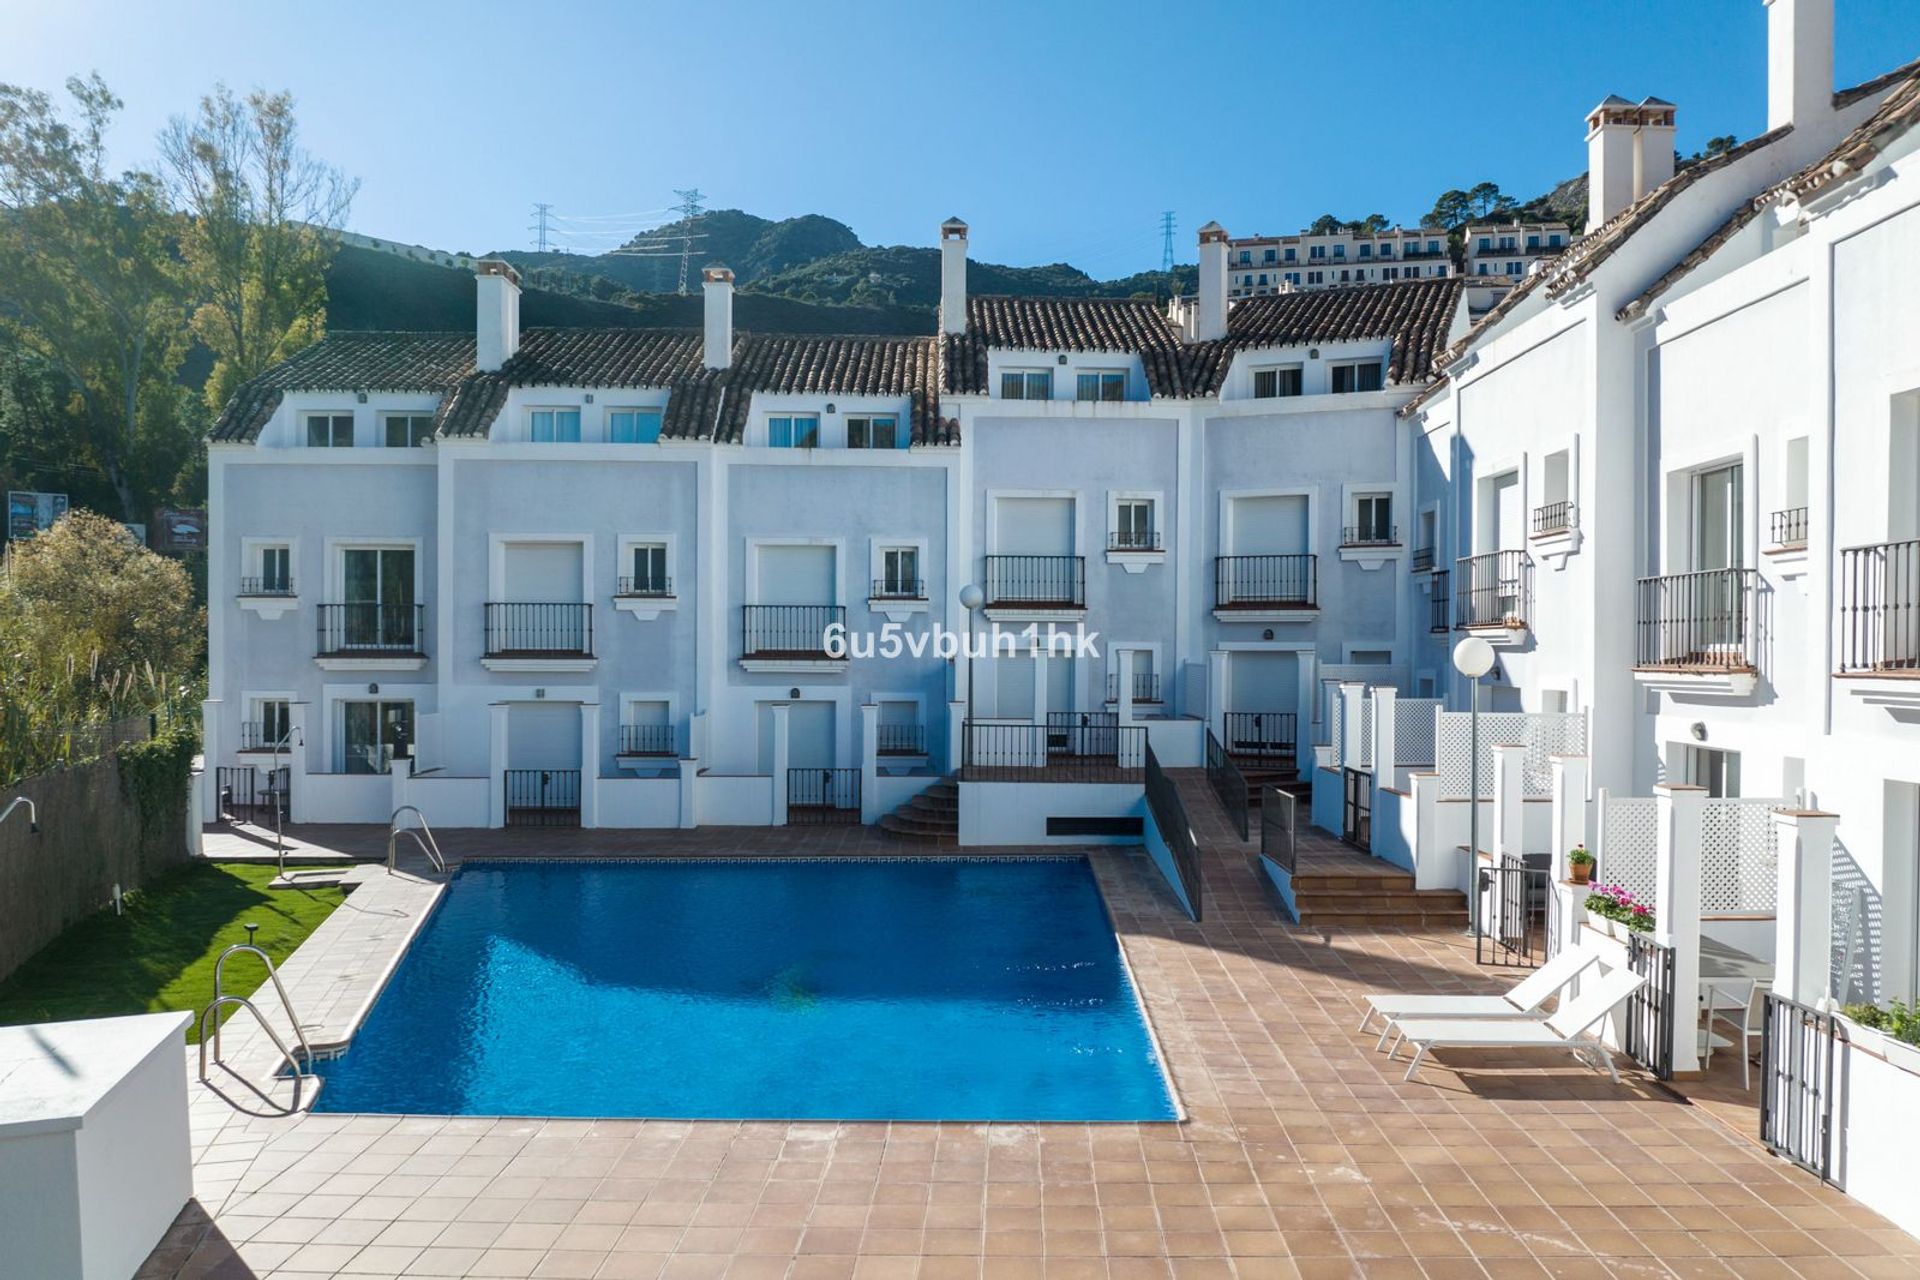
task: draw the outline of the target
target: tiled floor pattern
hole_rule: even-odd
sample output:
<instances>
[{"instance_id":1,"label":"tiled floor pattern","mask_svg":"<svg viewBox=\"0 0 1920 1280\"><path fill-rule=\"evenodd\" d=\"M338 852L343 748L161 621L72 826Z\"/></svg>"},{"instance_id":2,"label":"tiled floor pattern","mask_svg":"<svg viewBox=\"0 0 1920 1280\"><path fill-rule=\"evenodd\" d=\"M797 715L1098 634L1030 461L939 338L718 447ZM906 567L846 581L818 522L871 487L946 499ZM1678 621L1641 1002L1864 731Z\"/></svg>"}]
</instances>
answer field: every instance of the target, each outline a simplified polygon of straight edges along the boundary
<instances>
[{"instance_id":1,"label":"tiled floor pattern","mask_svg":"<svg viewBox=\"0 0 1920 1280\"><path fill-rule=\"evenodd\" d=\"M1358 993L1375 989L1490 990L1500 979L1476 970L1461 936L1348 929L1324 934L1280 923L1244 851L1211 851L1204 927L1178 913L1152 865L1134 849L1090 852L1189 1120L1159 1125L770 1124L316 1116L251 1118L195 1086L198 1200L149 1262L144 1277L529 1276L662 1280L1192 1280L1426 1277L1906 1277L1920 1274L1920 1243L1643 1079L1616 1088L1597 1075L1516 1055L1446 1055L1411 1085L1356 1030ZM334 1010L352 1006L379 978L366 930L385 930L390 947L428 903L432 886L362 867L367 882L287 969L297 994L332 991ZM709 840L729 851L898 851L858 832L765 833L457 833L452 852L689 852ZM258 1050L233 1037L238 1061Z\"/></svg>"}]
</instances>

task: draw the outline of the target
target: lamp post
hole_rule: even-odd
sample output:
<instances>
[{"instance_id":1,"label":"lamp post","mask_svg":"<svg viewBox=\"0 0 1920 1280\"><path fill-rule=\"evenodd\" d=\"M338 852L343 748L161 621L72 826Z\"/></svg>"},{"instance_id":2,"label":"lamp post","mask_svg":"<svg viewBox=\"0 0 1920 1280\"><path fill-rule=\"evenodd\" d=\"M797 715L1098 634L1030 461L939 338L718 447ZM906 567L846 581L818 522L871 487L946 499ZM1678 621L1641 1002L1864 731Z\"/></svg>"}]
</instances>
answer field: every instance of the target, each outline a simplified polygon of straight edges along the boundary
<instances>
[{"instance_id":1,"label":"lamp post","mask_svg":"<svg viewBox=\"0 0 1920 1280\"><path fill-rule=\"evenodd\" d=\"M1479 811L1478 731L1477 722L1480 680L1494 665L1495 655L1492 646L1483 638L1468 636L1458 642L1451 653L1455 670L1469 679L1470 741L1469 932L1478 936L1480 894L1478 817Z\"/></svg>"},{"instance_id":2,"label":"lamp post","mask_svg":"<svg viewBox=\"0 0 1920 1280\"><path fill-rule=\"evenodd\" d=\"M966 611L966 715L963 724L962 747L962 764L970 748L971 722L974 717L973 624L975 611L984 604L984 591L978 584L970 583L962 587L958 595L959 602Z\"/></svg>"}]
</instances>

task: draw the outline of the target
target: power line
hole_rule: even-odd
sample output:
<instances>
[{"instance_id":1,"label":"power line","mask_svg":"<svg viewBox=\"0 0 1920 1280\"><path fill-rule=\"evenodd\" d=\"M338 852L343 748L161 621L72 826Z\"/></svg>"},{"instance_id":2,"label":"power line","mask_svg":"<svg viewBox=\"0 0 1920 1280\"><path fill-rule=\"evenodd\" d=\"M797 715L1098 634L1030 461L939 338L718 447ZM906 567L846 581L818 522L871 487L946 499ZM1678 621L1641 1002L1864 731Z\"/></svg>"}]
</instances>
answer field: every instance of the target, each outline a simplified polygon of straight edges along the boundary
<instances>
[{"instance_id":1,"label":"power line","mask_svg":"<svg viewBox=\"0 0 1920 1280\"><path fill-rule=\"evenodd\" d=\"M549 203L535 203L532 208L536 221L528 229L536 233L536 248L538 252L544 253L549 251L552 212L553 206Z\"/></svg>"},{"instance_id":2,"label":"power line","mask_svg":"<svg viewBox=\"0 0 1920 1280\"><path fill-rule=\"evenodd\" d=\"M1163 243L1161 271L1170 274L1175 264L1175 211L1165 211L1161 217L1161 231Z\"/></svg>"},{"instance_id":3,"label":"power line","mask_svg":"<svg viewBox=\"0 0 1920 1280\"><path fill-rule=\"evenodd\" d=\"M681 216L681 257L678 286L678 294L685 295L688 291L688 277L694 237L692 233L693 220L699 217L703 211L700 204L705 195L696 188L688 189L675 189L674 194L682 201L676 208Z\"/></svg>"}]
</instances>

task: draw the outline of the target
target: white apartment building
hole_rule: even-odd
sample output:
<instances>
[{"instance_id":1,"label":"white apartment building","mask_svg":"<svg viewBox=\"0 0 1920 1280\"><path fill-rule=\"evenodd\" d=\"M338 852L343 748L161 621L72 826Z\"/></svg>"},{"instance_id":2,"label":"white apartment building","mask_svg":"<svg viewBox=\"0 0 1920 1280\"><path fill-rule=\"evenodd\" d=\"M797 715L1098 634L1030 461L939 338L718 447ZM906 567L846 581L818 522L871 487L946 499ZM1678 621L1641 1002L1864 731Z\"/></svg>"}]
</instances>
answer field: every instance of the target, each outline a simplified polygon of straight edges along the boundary
<instances>
[{"instance_id":1,"label":"white apartment building","mask_svg":"<svg viewBox=\"0 0 1920 1280\"><path fill-rule=\"evenodd\" d=\"M1914 65L1834 93L1831 0L1770 0L1768 131L1727 153L1673 172L1671 104L1608 98L1587 120L1594 205L1589 234L1521 282L1497 309L1439 360L1444 376L1406 411L1421 433L1414 506L1441 531L1431 663L1466 629L1499 648L1489 705L1503 710L1586 712L1593 797L1646 795L1661 786L1701 787L1708 797L1773 798L1784 811L1837 815L1830 880L1806 887L1819 898L1799 943L1817 953L1818 981L1782 976L1793 999L1912 1000L1920 993L1920 483L1920 364L1908 339L1920 310L1905 282L1920 265L1920 73ZM1705 921L1724 932L1746 927L1707 904ZM1609 867L1590 811L1585 836ZM1455 677L1452 705L1465 705L1467 687Z\"/></svg>"},{"instance_id":2,"label":"white apartment building","mask_svg":"<svg viewBox=\"0 0 1920 1280\"><path fill-rule=\"evenodd\" d=\"M401 800L421 804L437 827L500 825L528 818L613 826L779 823L794 805L855 802L869 822L953 770L962 718L1019 725L1082 711L1152 726L1170 761L1197 759L1201 725L1245 713L1268 745L1304 756L1320 680L1352 672L1400 679L1418 638L1407 592L1413 433L1398 413L1423 383L1433 355L1467 328L1456 279L1229 302L1226 233L1202 232L1202 294L1183 328L1146 302L967 297L967 227L944 227L940 334L930 338L783 336L734 331L730 272L708 268L703 331L520 329L516 275L502 263L480 264L473 333L332 335L242 389L217 423L210 446L210 699L205 720L211 818L225 796L284 784L295 821L384 822ZM950 662L928 647L896 656L831 653L826 628L917 637L969 625L957 597L967 583L985 590L978 624L1037 629L1021 651ZM1048 633L1097 631L1099 659L1048 649Z\"/></svg>"},{"instance_id":3,"label":"white apartment building","mask_svg":"<svg viewBox=\"0 0 1920 1280\"><path fill-rule=\"evenodd\" d=\"M1466 273L1474 285L1489 277L1509 286L1518 283L1534 266L1563 252L1575 240L1568 226L1561 222L1489 224L1470 223L1465 230Z\"/></svg>"},{"instance_id":4,"label":"white apartment building","mask_svg":"<svg viewBox=\"0 0 1920 1280\"><path fill-rule=\"evenodd\" d=\"M1309 290L1417 279L1444 279L1454 274L1448 248L1448 231L1444 228L1394 228L1371 234L1336 233L1246 237L1229 240L1228 295L1232 300L1292 290Z\"/></svg>"}]
</instances>

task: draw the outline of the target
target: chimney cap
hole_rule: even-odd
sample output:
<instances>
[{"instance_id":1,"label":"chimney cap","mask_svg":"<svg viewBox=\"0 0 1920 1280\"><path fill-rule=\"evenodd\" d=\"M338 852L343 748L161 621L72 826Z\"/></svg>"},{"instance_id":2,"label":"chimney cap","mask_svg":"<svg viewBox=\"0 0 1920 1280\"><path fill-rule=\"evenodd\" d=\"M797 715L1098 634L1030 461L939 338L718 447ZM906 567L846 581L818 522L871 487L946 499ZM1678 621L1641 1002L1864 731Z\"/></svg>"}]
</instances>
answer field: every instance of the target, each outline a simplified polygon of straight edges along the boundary
<instances>
[{"instance_id":1,"label":"chimney cap","mask_svg":"<svg viewBox=\"0 0 1920 1280\"><path fill-rule=\"evenodd\" d=\"M703 282L710 283L733 283L735 276L731 269L721 264L715 264L703 268L702 273Z\"/></svg>"},{"instance_id":2,"label":"chimney cap","mask_svg":"<svg viewBox=\"0 0 1920 1280\"><path fill-rule=\"evenodd\" d=\"M968 230L968 224L957 216L952 216L942 222L940 228L943 233L951 233L956 236L964 236Z\"/></svg>"},{"instance_id":3,"label":"chimney cap","mask_svg":"<svg viewBox=\"0 0 1920 1280\"><path fill-rule=\"evenodd\" d=\"M478 259L474 267L476 276L501 276L517 287L520 283L520 276L516 268L504 260L495 258Z\"/></svg>"},{"instance_id":4,"label":"chimney cap","mask_svg":"<svg viewBox=\"0 0 1920 1280\"><path fill-rule=\"evenodd\" d=\"M1216 221L1211 220L1198 229L1198 241L1202 244L1215 241L1224 242L1228 239L1227 231Z\"/></svg>"}]
</instances>

